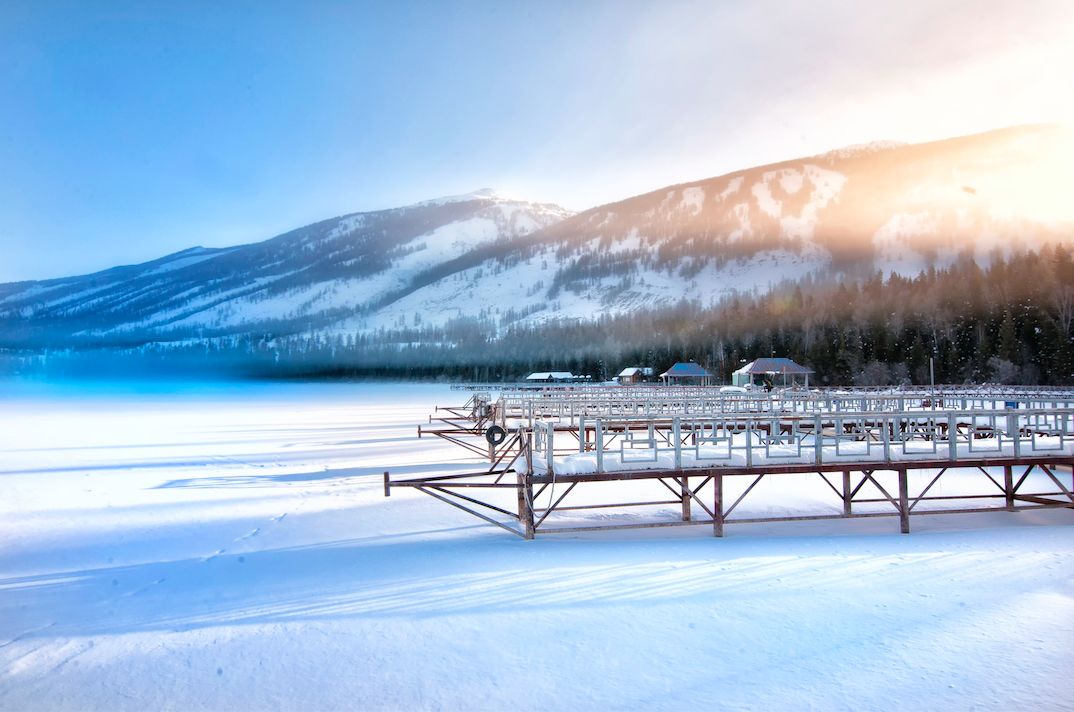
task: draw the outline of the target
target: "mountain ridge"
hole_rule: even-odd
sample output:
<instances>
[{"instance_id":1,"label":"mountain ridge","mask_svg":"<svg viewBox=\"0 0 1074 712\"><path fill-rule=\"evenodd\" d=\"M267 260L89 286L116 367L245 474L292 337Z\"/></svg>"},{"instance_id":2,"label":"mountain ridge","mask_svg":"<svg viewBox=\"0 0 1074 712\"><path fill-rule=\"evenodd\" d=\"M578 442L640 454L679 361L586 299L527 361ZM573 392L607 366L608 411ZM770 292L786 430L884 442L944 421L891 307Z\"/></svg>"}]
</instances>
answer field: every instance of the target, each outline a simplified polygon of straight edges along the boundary
<instances>
[{"instance_id":1,"label":"mountain ridge","mask_svg":"<svg viewBox=\"0 0 1074 712\"><path fill-rule=\"evenodd\" d=\"M575 213L554 205L510 199L488 188L384 210L348 214L307 225L260 242L221 248L189 248L145 263L115 267L86 275L0 285L0 344L10 347L185 342L240 334L369 333L469 319L494 334L516 323L590 319L689 300L705 306L739 292L761 292L795 280L848 278L875 272L909 275L950 263L968 249L983 262L990 251L1071 239L1074 220L1061 189L1074 164L1069 131L1053 125L1029 125L919 144L875 142L676 184Z\"/></svg>"}]
</instances>

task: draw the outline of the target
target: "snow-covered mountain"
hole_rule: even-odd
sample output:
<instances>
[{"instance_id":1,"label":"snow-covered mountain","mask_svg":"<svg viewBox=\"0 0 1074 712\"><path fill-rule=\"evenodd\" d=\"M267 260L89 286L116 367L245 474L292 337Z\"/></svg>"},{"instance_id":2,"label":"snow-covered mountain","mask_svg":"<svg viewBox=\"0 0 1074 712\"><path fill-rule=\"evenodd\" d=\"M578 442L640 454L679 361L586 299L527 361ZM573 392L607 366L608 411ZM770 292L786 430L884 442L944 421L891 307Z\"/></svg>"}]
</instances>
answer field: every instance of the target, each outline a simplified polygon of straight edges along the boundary
<instances>
[{"instance_id":1,"label":"snow-covered mountain","mask_svg":"<svg viewBox=\"0 0 1074 712\"><path fill-rule=\"evenodd\" d=\"M433 200L397 209L353 214L320 222L259 243L224 249L193 248L144 264L120 267L81 277L0 285L0 339L10 345L25 343L139 343L148 340L180 340L249 332L293 333L328 327L343 319L373 312L436 279L443 267L461 255L501 252L522 237L571 215L556 205L527 203L503 197L488 189L465 195Z\"/></svg>"},{"instance_id":2,"label":"snow-covered mountain","mask_svg":"<svg viewBox=\"0 0 1074 712\"><path fill-rule=\"evenodd\" d=\"M582 318L676 304L685 299L708 305L734 292L763 291L785 281L857 276L882 271L913 275L928 267L946 265L968 250L984 263L995 250L1011 250L1074 237L1074 204L1068 193L1074 182L1074 142L1068 129L1031 125L918 145L877 142L665 188L573 215L558 206L516 201L487 191L328 220L259 243L224 249L195 248L140 265L116 268L84 277L0 285L0 345L88 343L137 344L149 341L186 341L232 334L357 333L437 325L470 318L498 331L513 323Z\"/></svg>"},{"instance_id":3,"label":"snow-covered mountain","mask_svg":"<svg viewBox=\"0 0 1074 712\"><path fill-rule=\"evenodd\" d=\"M1074 138L1069 130L1053 126L1029 126L917 145L880 142L745 170L710 179L673 186L580 213L537 233L499 261L486 260L387 306L367 319L351 320L347 326L387 325L413 314L452 316L473 313L472 305L500 305L486 312L503 324L524 313L527 320L590 318L594 315L671 305L683 299L710 304L734 292L765 291L785 281L862 277L880 271L912 276L932 266L945 267L967 251L984 264L995 249L1007 251L1074 239L1074 203L1069 194L1074 182Z\"/></svg>"}]
</instances>

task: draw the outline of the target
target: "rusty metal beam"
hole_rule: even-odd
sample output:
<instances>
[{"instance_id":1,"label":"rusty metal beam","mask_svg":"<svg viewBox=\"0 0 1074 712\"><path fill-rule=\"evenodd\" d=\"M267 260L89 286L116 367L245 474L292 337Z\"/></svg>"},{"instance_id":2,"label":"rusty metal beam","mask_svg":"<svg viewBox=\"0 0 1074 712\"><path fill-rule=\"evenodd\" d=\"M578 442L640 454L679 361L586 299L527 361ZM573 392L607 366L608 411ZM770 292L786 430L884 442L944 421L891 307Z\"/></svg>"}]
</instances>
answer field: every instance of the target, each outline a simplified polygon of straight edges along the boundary
<instances>
[{"instance_id":1,"label":"rusty metal beam","mask_svg":"<svg viewBox=\"0 0 1074 712\"><path fill-rule=\"evenodd\" d=\"M432 497L461 510L478 518L503 529L513 534L526 538L525 534L515 529L510 526L453 501L449 498L424 488L425 487L417 487L415 488Z\"/></svg>"},{"instance_id":2,"label":"rusty metal beam","mask_svg":"<svg viewBox=\"0 0 1074 712\"><path fill-rule=\"evenodd\" d=\"M543 514L534 522L534 530L538 529L544 521L569 494L576 487L578 483L571 483L555 502L551 503L549 507L543 510ZM540 510L534 509L535 512Z\"/></svg>"},{"instance_id":3,"label":"rusty metal beam","mask_svg":"<svg viewBox=\"0 0 1074 712\"><path fill-rule=\"evenodd\" d=\"M916 507L918 503L924 499L926 494L947 470L947 468L942 468L930 482L914 500L910 505L908 509L912 510Z\"/></svg>"}]
</instances>

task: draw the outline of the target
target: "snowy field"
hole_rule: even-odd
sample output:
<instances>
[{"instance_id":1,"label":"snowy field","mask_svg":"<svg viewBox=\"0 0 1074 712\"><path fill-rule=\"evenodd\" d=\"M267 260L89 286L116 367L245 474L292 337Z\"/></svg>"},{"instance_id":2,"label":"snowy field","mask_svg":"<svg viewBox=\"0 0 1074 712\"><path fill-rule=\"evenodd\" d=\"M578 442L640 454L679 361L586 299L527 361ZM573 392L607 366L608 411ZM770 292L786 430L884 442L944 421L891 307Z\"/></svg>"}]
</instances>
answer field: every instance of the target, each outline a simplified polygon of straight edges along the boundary
<instances>
[{"instance_id":1,"label":"snowy field","mask_svg":"<svg viewBox=\"0 0 1074 712\"><path fill-rule=\"evenodd\" d=\"M1074 662L1074 512L1063 510L912 518L913 535L899 535L897 518L730 526L721 541L706 526L518 539L407 488L383 498L381 472L466 471L473 463L462 449L415 434L434 404L461 403L466 397L442 386L299 384L92 388L0 383L0 709L296 709L590 710L685 709L957 710L1074 709L1068 674ZM767 496L794 510L796 492L765 492Z\"/></svg>"}]
</instances>

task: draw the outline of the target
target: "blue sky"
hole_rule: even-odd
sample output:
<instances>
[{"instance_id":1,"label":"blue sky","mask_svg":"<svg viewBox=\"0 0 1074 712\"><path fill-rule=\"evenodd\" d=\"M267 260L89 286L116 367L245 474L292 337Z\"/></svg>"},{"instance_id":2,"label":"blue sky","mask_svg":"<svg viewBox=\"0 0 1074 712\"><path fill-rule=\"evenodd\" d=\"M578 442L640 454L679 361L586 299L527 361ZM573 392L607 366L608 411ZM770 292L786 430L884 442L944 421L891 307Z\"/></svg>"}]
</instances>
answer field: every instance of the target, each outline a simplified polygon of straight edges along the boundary
<instances>
[{"instance_id":1,"label":"blue sky","mask_svg":"<svg viewBox=\"0 0 1074 712\"><path fill-rule=\"evenodd\" d=\"M581 209L674 183L874 139L923 140L1035 121L1071 121L1074 105L1067 86L1074 56L1072 3L912 2L887 3L811 2L383 2L8 2L0 13L0 281L61 276L145 260L194 245L218 246L260 240L318 219L489 187L520 197Z\"/></svg>"}]
</instances>

